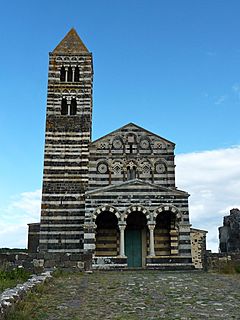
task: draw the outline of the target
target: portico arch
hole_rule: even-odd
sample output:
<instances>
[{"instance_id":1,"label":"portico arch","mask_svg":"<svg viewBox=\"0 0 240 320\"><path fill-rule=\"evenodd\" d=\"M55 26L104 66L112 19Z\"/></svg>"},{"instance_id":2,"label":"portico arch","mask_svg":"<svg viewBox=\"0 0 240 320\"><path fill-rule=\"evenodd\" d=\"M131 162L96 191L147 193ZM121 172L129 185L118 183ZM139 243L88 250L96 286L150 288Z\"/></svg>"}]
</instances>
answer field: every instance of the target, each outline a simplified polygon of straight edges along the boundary
<instances>
[{"instance_id":1,"label":"portico arch","mask_svg":"<svg viewBox=\"0 0 240 320\"><path fill-rule=\"evenodd\" d=\"M93 212L92 217L92 222L95 222L97 217L101 212L105 212L107 211L112 213L116 216L119 221L120 219L120 214L118 210L113 206L109 205L106 205L99 207Z\"/></svg>"},{"instance_id":2,"label":"portico arch","mask_svg":"<svg viewBox=\"0 0 240 320\"><path fill-rule=\"evenodd\" d=\"M144 214L146 216L147 222L151 220L152 220L152 216L149 210L144 207L145 206L139 205L133 205L131 206L125 210L123 214L122 213L123 220L126 220L129 214L133 212L140 212Z\"/></svg>"},{"instance_id":3,"label":"portico arch","mask_svg":"<svg viewBox=\"0 0 240 320\"><path fill-rule=\"evenodd\" d=\"M95 233L95 256L117 256L119 253L119 245L118 247L119 239L119 230L118 223L119 215L114 207L108 206L104 206L97 209L93 217L96 226Z\"/></svg>"},{"instance_id":4,"label":"portico arch","mask_svg":"<svg viewBox=\"0 0 240 320\"><path fill-rule=\"evenodd\" d=\"M180 211L174 206L172 205L168 205L168 204L166 205L162 205L155 210L153 214L154 219L156 219L157 215L163 212L171 212L175 214L176 215L176 219L178 222L182 219L182 215Z\"/></svg>"},{"instance_id":5,"label":"portico arch","mask_svg":"<svg viewBox=\"0 0 240 320\"><path fill-rule=\"evenodd\" d=\"M156 209L153 215L156 223L155 228L154 234L155 238L155 253L157 256L176 255L178 254L178 243L179 227L179 223L182 217L182 216L178 209L171 205L163 205Z\"/></svg>"},{"instance_id":6,"label":"portico arch","mask_svg":"<svg viewBox=\"0 0 240 320\"><path fill-rule=\"evenodd\" d=\"M135 205L132 205L125 210L122 214L122 222L125 226L125 232L124 236L125 240L125 253L128 259L128 267L141 267L145 265L147 255L149 250L148 246L149 234L148 228L153 218L149 210L143 206L139 204Z\"/></svg>"}]
</instances>

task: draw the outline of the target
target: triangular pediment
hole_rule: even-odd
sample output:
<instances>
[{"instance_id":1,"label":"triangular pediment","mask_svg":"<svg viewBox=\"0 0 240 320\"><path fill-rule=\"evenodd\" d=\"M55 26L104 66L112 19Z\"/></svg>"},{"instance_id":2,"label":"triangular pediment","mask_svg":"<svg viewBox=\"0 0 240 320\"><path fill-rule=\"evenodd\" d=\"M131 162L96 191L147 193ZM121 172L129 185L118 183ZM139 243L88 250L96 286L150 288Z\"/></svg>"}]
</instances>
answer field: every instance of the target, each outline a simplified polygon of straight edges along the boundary
<instances>
[{"instance_id":1,"label":"triangular pediment","mask_svg":"<svg viewBox=\"0 0 240 320\"><path fill-rule=\"evenodd\" d=\"M174 147L175 145L174 143L152 132L147 130L144 128L137 125L133 123L129 123L99 138L91 143L93 145L94 145L102 141L104 141L111 138L112 136L121 135L128 131L133 131L131 132L136 133L140 132L144 134L153 136L157 138Z\"/></svg>"},{"instance_id":2,"label":"triangular pediment","mask_svg":"<svg viewBox=\"0 0 240 320\"><path fill-rule=\"evenodd\" d=\"M131 193L131 189L135 188L136 187L142 187L143 189L147 189L152 192L163 192L168 193L174 195L183 195L187 196L189 195L187 192L171 188L164 187L159 185L148 182L143 181L139 179L135 179L116 184L94 189L86 192L86 195L100 194L112 192L116 193L117 191L121 192L124 190L125 192L129 192L130 195Z\"/></svg>"},{"instance_id":3,"label":"triangular pediment","mask_svg":"<svg viewBox=\"0 0 240 320\"><path fill-rule=\"evenodd\" d=\"M89 52L77 33L74 28L72 28L63 39L57 46L53 51L54 54L76 54L83 53L83 52L87 53Z\"/></svg>"}]
</instances>

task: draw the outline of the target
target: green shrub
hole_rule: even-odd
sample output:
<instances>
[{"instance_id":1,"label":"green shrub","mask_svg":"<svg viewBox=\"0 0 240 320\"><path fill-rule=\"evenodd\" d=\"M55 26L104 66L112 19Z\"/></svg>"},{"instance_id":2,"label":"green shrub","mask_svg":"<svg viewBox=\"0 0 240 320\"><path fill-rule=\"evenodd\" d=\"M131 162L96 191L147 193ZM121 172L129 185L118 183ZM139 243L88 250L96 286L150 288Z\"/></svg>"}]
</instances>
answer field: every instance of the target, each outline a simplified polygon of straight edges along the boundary
<instances>
[{"instance_id":1,"label":"green shrub","mask_svg":"<svg viewBox=\"0 0 240 320\"><path fill-rule=\"evenodd\" d=\"M228 261L224 263L219 264L218 270L220 273L227 274L233 274L240 273L240 265L238 264L236 264L232 261Z\"/></svg>"},{"instance_id":2,"label":"green shrub","mask_svg":"<svg viewBox=\"0 0 240 320\"><path fill-rule=\"evenodd\" d=\"M235 265L235 269L236 273L240 273L240 265Z\"/></svg>"},{"instance_id":3,"label":"green shrub","mask_svg":"<svg viewBox=\"0 0 240 320\"><path fill-rule=\"evenodd\" d=\"M69 270L65 270L61 268L57 268L52 272L52 276L56 278L64 277L69 276Z\"/></svg>"},{"instance_id":4,"label":"green shrub","mask_svg":"<svg viewBox=\"0 0 240 320\"><path fill-rule=\"evenodd\" d=\"M225 274L233 274L235 273L235 269L233 264L230 262L225 262L227 263L222 263L219 267L219 272Z\"/></svg>"},{"instance_id":5,"label":"green shrub","mask_svg":"<svg viewBox=\"0 0 240 320\"><path fill-rule=\"evenodd\" d=\"M23 268L16 268L8 269L5 267L4 267L0 269L0 291L2 291L6 289L6 288L10 288L13 287L19 283L23 283L24 282L29 278L30 274L30 273Z\"/></svg>"}]
</instances>

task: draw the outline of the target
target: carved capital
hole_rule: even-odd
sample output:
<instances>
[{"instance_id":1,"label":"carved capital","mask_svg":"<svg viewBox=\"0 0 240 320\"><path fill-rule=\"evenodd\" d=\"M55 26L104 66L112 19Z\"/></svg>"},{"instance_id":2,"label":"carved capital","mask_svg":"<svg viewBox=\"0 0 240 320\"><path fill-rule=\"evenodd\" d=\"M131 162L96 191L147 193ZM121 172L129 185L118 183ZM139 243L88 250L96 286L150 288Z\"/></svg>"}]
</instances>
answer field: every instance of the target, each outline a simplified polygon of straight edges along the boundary
<instances>
[{"instance_id":1,"label":"carved capital","mask_svg":"<svg viewBox=\"0 0 240 320\"><path fill-rule=\"evenodd\" d=\"M121 232L123 230L124 231L126 227L126 222L122 221L121 220L118 224L118 226Z\"/></svg>"},{"instance_id":2,"label":"carved capital","mask_svg":"<svg viewBox=\"0 0 240 320\"><path fill-rule=\"evenodd\" d=\"M148 224L148 229L150 230L154 230L156 225L154 225L156 224L151 222L149 223Z\"/></svg>"}]
</instances>

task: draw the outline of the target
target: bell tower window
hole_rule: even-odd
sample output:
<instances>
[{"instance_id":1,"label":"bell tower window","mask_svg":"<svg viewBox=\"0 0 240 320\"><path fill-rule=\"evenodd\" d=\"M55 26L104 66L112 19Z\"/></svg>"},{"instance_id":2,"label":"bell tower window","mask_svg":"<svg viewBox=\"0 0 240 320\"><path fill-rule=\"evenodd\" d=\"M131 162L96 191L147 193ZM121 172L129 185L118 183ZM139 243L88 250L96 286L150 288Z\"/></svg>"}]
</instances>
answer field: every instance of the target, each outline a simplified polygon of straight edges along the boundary
<instances>
[{"instance_id":1,"label":"bell tower window","mask_svg":"<svg viewBox=\"0 0 240 320\"><path fill-rule=\"evenodd\" d=\"M72 99L71 101L70 110L70 115L76 115L77 111L77 104L76 99Z\"/></svg>"},{"instance_id":2,"label":"bell tower window","mask_svg":"<svg viewBox=\"0 0 240 320\"><path fill-rule=\"evenodd\" d=\"M73 75L73 71L71 65L69 68L68 66L67 80L68 82L72 82Z\"/></svg>"},{"instance_id":3,"label":"bell tower window","mask_svg":"<svg viewBox=\"0 0 240 320\"><path fill-rule=\"evenodd\" d=\"M64 66L62 66L60 72L60 80L61 82L65 82L65 76L66 74Z\"/></svg>"},{"instance_id":4,"label":"bell tower window","mask_svg":"<svg viewBox=\"0 0 240 320\"><path fill-rule=\"evenodd\" d=\"M68 107L66 98L63 98L61 104L61 115L67 115L68 113Z\"/></svg>"},{"instance_id":5,"label":"bell tower window","mask_svg":"<svg viewBox=\"0 0 240 320\"><path fill-rule=\"evenodd\" d=\"M80 74L78 65L75 69L74 80L74 82L79 82L79 78Z\"/></svg>"},{"instance_id":6,"label":"bell tower window","mask_svg":"<svg viewBox=\"0 0 240 320\"><path fill-rule=\"evenodd\" d=\"M77 102L75 98L74 97L71 101L67 101L67 99L65 98L63 98L61 104L61 115L76 115L77 113Z\"/></svg>"}]
</instances>

